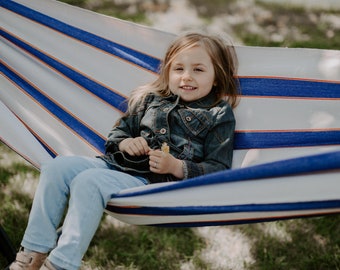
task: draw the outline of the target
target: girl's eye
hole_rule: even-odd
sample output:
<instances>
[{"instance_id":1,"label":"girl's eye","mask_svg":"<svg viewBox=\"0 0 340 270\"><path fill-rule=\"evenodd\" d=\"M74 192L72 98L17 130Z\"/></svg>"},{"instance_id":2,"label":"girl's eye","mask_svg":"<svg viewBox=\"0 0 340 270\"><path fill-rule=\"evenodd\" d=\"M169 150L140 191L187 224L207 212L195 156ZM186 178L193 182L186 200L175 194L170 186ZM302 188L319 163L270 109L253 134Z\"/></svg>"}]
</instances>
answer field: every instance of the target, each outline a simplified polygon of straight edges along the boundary
<instances>
[{"instance_id":1,"label":"girl's eye","mask_svg":"<svg viewBox=\"0 0 340 270\"><path fill-rule=\"evenodd\" d=\"M199 68L195 68L194 71L199 72L203 72L203 69Z\"/></svg>"},{"instance_id":2,"label":"girl's eye","mask_svg":"<svg viewBox=\"0 0 340 270\"><path fill-rule=\"evenodd\" d=\"M177 67L173 69L176 71L182 71L184 69L180 67Z\"/></svg>"}]
</instances>

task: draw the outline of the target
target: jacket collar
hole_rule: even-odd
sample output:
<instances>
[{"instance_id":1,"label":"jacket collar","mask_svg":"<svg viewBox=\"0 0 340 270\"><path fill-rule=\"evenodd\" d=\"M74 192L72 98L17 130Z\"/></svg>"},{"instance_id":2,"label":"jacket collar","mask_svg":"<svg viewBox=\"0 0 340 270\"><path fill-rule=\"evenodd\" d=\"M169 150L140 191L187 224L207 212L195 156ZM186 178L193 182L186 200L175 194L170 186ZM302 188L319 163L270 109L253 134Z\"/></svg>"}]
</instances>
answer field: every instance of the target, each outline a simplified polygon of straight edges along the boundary
<instances>
[{"instance_id":1,"label":"jacket collar","mask_svg":"<svg viewBox=\"0 0 340 270\"><path fill-rule=\"evenodd\" d=\"M170 96L164 97L156 96L156 99L164 99L171 103L183 105L187 107L194 108L210 108L216 105L216 95L213 90L209 94L199 99L194 101L186 102L180 99L181 98L177 95L171 94Z\"/></svg>"},{"instance_id":2,"label":"jacket collar","mask_svg":"<svg viewBox=\"0 0 340 270\"><path fill-rule=\"evenodd\" d=\"M182 104L188 107L195 108L210 108L214 106L212 105L216 105L216 95L213 90L207 95L197 100L189 102L181 101L180 100L180 104Z\"/></svg>"}]
</instances>

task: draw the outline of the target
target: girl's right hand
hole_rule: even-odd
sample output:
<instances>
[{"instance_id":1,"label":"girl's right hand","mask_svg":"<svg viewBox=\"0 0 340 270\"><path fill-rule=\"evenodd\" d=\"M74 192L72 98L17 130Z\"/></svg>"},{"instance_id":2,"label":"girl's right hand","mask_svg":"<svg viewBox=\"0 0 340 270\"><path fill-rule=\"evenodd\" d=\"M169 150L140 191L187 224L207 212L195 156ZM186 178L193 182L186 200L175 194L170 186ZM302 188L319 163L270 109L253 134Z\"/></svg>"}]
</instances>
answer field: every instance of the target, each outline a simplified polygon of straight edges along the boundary
<instances>
[{"instance_id":1,"label":"girl's right hand","mask_svg":"<svg viewBox=\"0 0 340 270\"><path fill-rule=\"evenodd\" d=\"M146 155L149 153L150 149L146 140L142 137L138 137L134 138L127 138L120 142L119 146L119 150L123 152L125 152L132 156L135 156Z\"/></svg>"}]
</instances>

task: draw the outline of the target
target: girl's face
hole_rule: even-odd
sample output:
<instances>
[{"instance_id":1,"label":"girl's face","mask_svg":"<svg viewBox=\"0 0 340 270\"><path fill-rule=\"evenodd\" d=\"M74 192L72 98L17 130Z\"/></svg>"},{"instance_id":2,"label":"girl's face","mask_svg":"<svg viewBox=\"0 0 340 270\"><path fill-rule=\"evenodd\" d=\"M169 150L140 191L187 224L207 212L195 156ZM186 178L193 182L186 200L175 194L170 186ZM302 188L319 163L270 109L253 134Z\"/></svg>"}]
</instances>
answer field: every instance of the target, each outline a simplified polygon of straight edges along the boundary
<instances>
[{"instance_id":1,"label":"girl's face","mask_svg":"<svg viewBox=\"0 0 340 270\"><path fill-rule=\"evenodd\" d=\"M180 52L173 60L170 66L169 77L169 85L170 91L174 94L179 95L182 100L188 102L197 100L209 94L215 82L215 74L213 65L210 57L204 48L198 46Z\"/></svg>"}]
</instances>

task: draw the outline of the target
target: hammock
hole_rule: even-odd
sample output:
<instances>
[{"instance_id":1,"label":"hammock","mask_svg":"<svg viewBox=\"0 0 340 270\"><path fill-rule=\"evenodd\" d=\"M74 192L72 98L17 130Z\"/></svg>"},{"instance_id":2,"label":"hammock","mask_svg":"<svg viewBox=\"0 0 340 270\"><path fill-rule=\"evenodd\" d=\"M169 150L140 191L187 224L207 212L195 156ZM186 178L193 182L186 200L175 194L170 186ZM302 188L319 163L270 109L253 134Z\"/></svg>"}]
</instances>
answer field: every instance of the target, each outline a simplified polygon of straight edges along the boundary
<instances>
[{"instance_id":1,"label":"hammock","mask_svg":"<svg viewBox=\"0 0 340 270\"><path fill-rule=\"evenodd\" d=\"M139 188L126 190L113 197L107 206L107 213L121 220L132 224L166 226L197 226L235 224L340 213L340 51L332 50L272 48L237 46L236 50L240 61L239 76L243 95L235 113L237 122L233 165L232 169L179 182L155 184ZM131 90L155 78L160 60L174 35L132 23L101 15L55 1L45 0L0 0L0 22L1 32L0 49L1 65L0 88L0 139L36 167L58 155L79 155L94 156L103 153L105 139L113 124L126 108L125 100Z\"/></svg>"}]
</instances>

